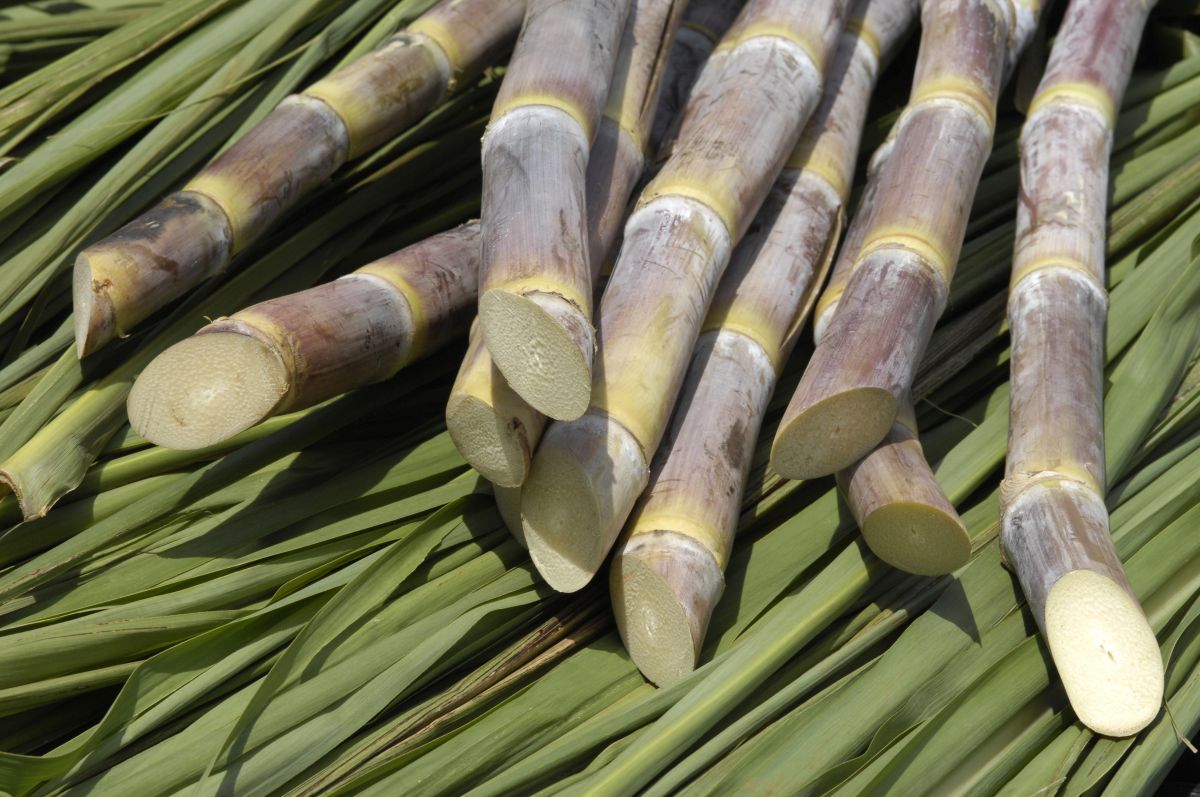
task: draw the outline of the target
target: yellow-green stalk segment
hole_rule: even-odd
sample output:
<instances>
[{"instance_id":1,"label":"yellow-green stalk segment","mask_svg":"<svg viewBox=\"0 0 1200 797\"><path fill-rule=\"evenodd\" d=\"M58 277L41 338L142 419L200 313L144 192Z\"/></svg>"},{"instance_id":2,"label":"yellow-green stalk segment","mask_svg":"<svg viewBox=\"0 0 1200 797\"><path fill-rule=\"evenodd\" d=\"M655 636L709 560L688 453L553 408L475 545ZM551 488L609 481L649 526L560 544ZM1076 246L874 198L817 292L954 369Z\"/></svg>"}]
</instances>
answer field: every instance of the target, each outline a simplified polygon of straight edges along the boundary
<instances>
[{"instance_id":1,"label":"yellow-green stalk segment","mask_svg":"<svg viewBox=\"0 0 1200 797\"><path fill-rule=\"evenodd\" d=\"M479 296L479 330L493 361L511 388L537 411L554 418L574 419L588 407L594 346L592 281L585 198L589 152L597 133L616 64L619 41L632 0L529 0L524 25L499 93L482 145L483 186L481 208L483 257Z\"/></svg>"},{"instance_id":2,"label":"yellow-green stalk segment","mask_svg":"<svg viewBox=\"0 0 1200 797\"><path fill-rule=\"evenodd\" d=\"M111 236L83 250L75 263L73 293L77 351L82 358L127 332L151 314L225 268L241 250L347 161L382 144L423 117L448 94L498 58L519 27L525 0L444 0L375 50L289 98L178 191Z\"/></svg>"},{"instance_id":3,"label":"yellow-green stalk segment","mask_svg":"<svg viewBox=\"0 0 1200 797\"><path fill-rule=\"evenodd\" d=\"M588 258L593 282L618 240L626 207L645 166L646 141L673 33L680 21L679 0L637 0L627 21L608 98L589 157L586 184ZM469 347L450 395L446 412L447 428L454 443L467 462L495 485L514 488L524 483L533 454L546 423L546 417L527 403L509 386L493 362L475 324L472 329Z\"/></svg>"},{"instance_id":4,"label":"yellow-green stalk segment","mask_svg":"<svg viewBox=\"0 0 1200 797\"><path fill-rule=\"evenodd\" d=\"M1047 643L1075 714L1086 726L1103 735L1124 736L1137 733L1155 718L1162 703L1164 676L1159 647L1113 547L1104 495L1106 481L1103 430L1103 369L1107 296L1104 279L1106 198L1114 116L1129 76L1149 8L1142 0L1073 1L1069 6L1021 135L1021 191L1008 311L1012 338L1010 425L1007 467L1001 493L1001 543Z\"/></svg>"},{"instance_id":5,"label":"yellow-green stalk segment","mask_svg":"<svg viewBox=\"0 0 1200 797\"><path fill-rule=\"evenodd\" d=\"M726 54L710 59L689 102L671 157L645 190L625 227L621 251L601 302L597 364L588 411L575 421L550 424L542 440L523 491L521 513L533 562L550 585L561 591L580 590L597 572L648 480L650 461L665 432L702 324L734 244L743 236L784 165L820 95L823 73L841 29L845 3L840 0L801 4L780 0L751 0L717 48Z\"/></svg>"},{"instance_id":6,"label":"yellow-green stalk segment","mask_svg":"<svg viewBox=\"0 0 1200 797\"><path fill-rule=\"evenodd\" d=\"M1037 15L1029 0L925 0L922 9L923 30L911 98L892 133L891 151L877 170L878 185L867 219L860 250L833 317L785 413L772 448L771 463L778 473L789 478L817 478L847 468L870 452L893 429L900 404L910 393L914 372L946 300L948 286L961 249L970 207L992 142L997 99L1008 62L1015 59L1032 32Z\"/></svg>"},{"instance_id":7,"label":"yellow-green stalk segment","mask_svg":"<svg viewBox=\"0 0 1200 797\"><path fill-rule=\"evenodd\" d=\"M897 421L882 442L864 458L838 474L837 481L868 546L880 559L897 568L920 575L943 575L955 571L969 561L972 548L970 537L961 519L934 476L918 439L915 418L910 402L903 401Z\"/></svg>"},{"instance_id":8,"label":"yellow-green stalk segment","mask_svg":"<svg viewBox=\"0 0 1200 797\"><path fill-rule=\"evenodd\" d=\"M652 155L662 155L662 147L671 137L687 104L696 78L709 57L744 5L744 0L691 0L686 7L667 62L662 91L649 136L648 149Z\"/></svg>"},{"instance_id":9,"label":"yellow-green stalk segment","mask_svg":"<svg viewBox=\"0 0 1200 797\"><path fill-rule=\"evenodd\" d=\"M917 0L855 0L831 62L822 101L723 276L695 348L670 429L654 460L647 491L634 511L610 569L612 600L618 627L630 655L646 677L661 686L673 683L694 670L713 608L723 592L725 568L737 526L743 494L761 424L780 369L788 357L828 268L850 189L860 136L881 59L888 57L916 16Z\"/></svg>"},{"instance_id":10,"label":"yellow-green stalk segment","mask_svg":"<svg viewBox=\"0 0 1200 797\"><path fill-rule=\"evenodd\" d=\"M408 364L461 334L473 309L479 264L479 224L473 222L424 240L327 284L261 303L214 322L162 353L137 377L127 401L129 418L134 431L156 444L175 449L195 449L213 445L273 415L303 409L347 390L388 378Z\"/></svg>"}]
</instances>

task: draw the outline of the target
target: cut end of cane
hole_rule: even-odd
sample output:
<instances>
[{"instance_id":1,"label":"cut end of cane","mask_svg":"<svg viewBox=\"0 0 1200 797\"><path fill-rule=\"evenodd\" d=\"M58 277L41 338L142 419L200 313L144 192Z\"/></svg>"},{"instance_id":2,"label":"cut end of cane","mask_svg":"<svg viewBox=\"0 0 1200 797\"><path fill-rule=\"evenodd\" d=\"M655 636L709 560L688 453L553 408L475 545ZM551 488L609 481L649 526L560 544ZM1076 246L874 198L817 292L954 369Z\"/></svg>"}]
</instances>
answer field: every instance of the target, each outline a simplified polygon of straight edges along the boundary
<instances>
[{"instance_id":1,"label":"cut end of cane","mask_svg":"<svg viewBox=\"0 0 1200 797\"><path fill-rule=\"evenodd\" d=\"M620 635L634 663L648 680L661 687L671 686L690 674L696 667L711 614L724 588L723 572L713 556L693 539L677 532L657 531L638 535L614 558L610 574L611 600Z\"/></svg>"},{"instance_id":2,"label":"cut end of cane","mask_svg":"<svg viewBox=\"0 0 1200 797\"><path fill-rule=\"evenodd\" d=\"M1061 577L1050 589L1045 603L1045 631L1050 651L1072 707L1080 721L1097 733L1115 737L1130 736L1142 730L1156 717L1162 705L1164 686L1164 670L1159 646L1141 608L1124 588L1106 576L1090 570L1075 570Z\"/></svg>"},{"instance_id":3,"label":"cut end of cane","mask_svg":"<svg viewBox=\"0 0 1200 797\"><path fill-rule=\"evenodd\" d=\"M889 565L913 574L925 576L939 576L954 572L969 561L972 549L970 536L956 514L924 502L896 502L881 506L862 520L862 533L865 541L874 554Z\"/></svg>"},{"instance_id":4,"label":"cut end of cane","mask_svg":"<svg viewBox=\"0 0 1200 797\"><path fill-rule=\"evenodd\" d=\"M466 461L487 480L499 487L517 488L524 482L528 474L531 456L528 434L529 430L524 429L519 419L502 417L493 405L475 396L467 394L452 394L447 406L446 417L447 428L454 445Z\"/></svg>"},{"instance_id":5,"label":"cut end of cane","mask_svg":"<svg viewBox=\"0 0 1200 797\"><path fill-rule=\"evenodd\" d=\"M131 390L127 405L131 425L138 434L158 445L174 449L197 449L217 444L270 416L288 391L287 371L281 357L268 345L250 336L229 332L214 332L190 337L170 348L154 360L138 377Z\"/></svg>"},{"instance_id":6,"label":"cut end of cane","mask_svg":"<svg viewBox=\"0 0 1200 797\"><path fill-rule=\"evenodd\" d=\"M791 479L812 479L833 474L850 466L868 454L888 433L896 419L898 406L894 397L889 391L879 388L857 388L833 395L818 402L789 418L781 425L774 440L770 457L772 468L783 477Z\"/></svg>"},{"instance_id":7,"label":"cut end of cane","mask_svg":"<svg viewBox=\"0 0 1200 797\"><path fill-rule=\"evenodd\" d=\"M116 315L111 298L108 293L109 284L94 279L91 256L85 249L76 259L73 274L73 316L77 356L81 359L90 355L118 336Z\"/></svg>"},{"instance_id":8,"label":"cut end of cane","mask_svg":"<svg viewBox=\"0 0 1200 797\"><path fill-rule=\"evenodd\" d=\"M511 534L521 547L528 549L520 514L521 491L520 487L506 487L493 484L493 494L500 517Z\"/></svg>"},{"instance_id":9,"label":"cut end of cane","mask_svg":"<svg viewBox=\"0 0 1200 797\"><path fill-rule=\"evenodd\" d=\"M519 294L500 289L486 291L479 301L479 316L482 333L492 359L513 390L532 407L548 417L559 420L575 420L584 414L590 401L594 347L594 331L590 321L578 307L560 296L550 293Z\"/></svg>"},{"instance_id":10,"label":"cut end of cane","mask_svg":"<svg viewBox=\"0 0 1200 797\"><path fill-rule=\"evenodd\" d=\"M528 480L522 487L521 518L527 544L534 564L550 587L561 592L574 592L586 586L600 569L648 478L648 468L639 446L630 433L606 416L589 413L575 423L552 425L543 439L534 460Z\"/></svg>"}]
</instances>

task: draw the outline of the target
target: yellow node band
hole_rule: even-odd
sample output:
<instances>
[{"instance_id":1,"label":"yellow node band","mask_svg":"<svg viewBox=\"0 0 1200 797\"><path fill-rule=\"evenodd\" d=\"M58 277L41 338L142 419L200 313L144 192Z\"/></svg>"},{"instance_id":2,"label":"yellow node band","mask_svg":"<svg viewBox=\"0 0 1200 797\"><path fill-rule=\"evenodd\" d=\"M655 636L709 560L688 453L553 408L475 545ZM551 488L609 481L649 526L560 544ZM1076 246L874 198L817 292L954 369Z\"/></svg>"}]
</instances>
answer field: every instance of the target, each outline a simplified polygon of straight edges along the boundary
<instances>
[{"instance_id":1,"label":"yellow node band","mask_svg":"<svg viewBox=\"0 0 1200 797\"><path fill-rule=\"evenodd\" d=\"M839 302L844 293L846 285L844 283L835 285L831 283L817 301L816 306L816 316L818 321Z\"/></svg>"},{"instance_id":2,"label":"yellow node band","mask_svg":"<svg viewBox=\"0 0 1200 797\"><path fill-rule=\"evenodd\" d=\"M910 108L922 103L940 100L949 100L966 106L987 122L990 128L995 126L995 106L994 98L990 97L985 89L968 80L957 77L942 75L935 79L929 80L915 87L909 104Z\"/></svg>"},{"instance_id":3,"label":"yellow node band","mask_svg":"<svg viewBox=\"0 0 1200 797\"><path fill-rule=\"evenodd\" d=\"M243 204L239 199L242 192L240 185L217 175L201 172L194 177L182 190L202 194L219 208L224 214L230 225L231 243L230 255L240 251L247 242L242 240L247 235L246 220L239 211L239 206Z\"/></svg>"},{"instance_id":4,"label":"yellow node band","mask_svg":"<svg viewBox=\"0 0 1200 797\"><path fill-rule=\"evenodd\" d=\"M612 419L623 426L635 439L641 448L644 457L648 461L653 457L654 449L651 444L656 441L660 412L661 397L638 391L599 391L592 394L591 407L604 412ZM656 351L646 350L638 355L649 358L658 356Z\"/></svg>"},{"instance_id":5,"label":"yellow node band","mask_svg":"<svg viewBox=\"0 0 1200 797\"><path fill-rule=\"evenodd\" d=\"M860 41L867 45L872 52L877 61L882 58L881 47L877 34L865 26L866 22L865 18L855 18L847 20L845 27L845 31L851 34Z\"/></svg>"},{"instance_id":6,"label":"yellow node band","mask_svg":"<svg viewBox=\"0 0 1200 797\"><path fill-rule=\"evenodd\" d=\"M656 199L675 196L695 200L712 210L720 219L732 236L739 228L739 215L734 203L727 200L702 183L689 179L669 176L665 179L655 179L644 191L638 206L643 207Z\"/></svg>"},{"instance_id":7,"label":"yellow node band","mask_svg":"<svg viewBox=\"0 0 1200 797\"><path fill-rule=\"evenodd\" d=\"M719 37L717 32L694 21L688 20L680 22L680 26L692 29L698 32L712 42L717 42Z\"/></svg>"},{"instance_id":8,"label":"yellow node band","mask_svg":"<svg viewBox=\"0 0 1200 797\"><path fill-rule=\"evenodd\" d=\"M715 52L730 51L755 38L779 38L794 44L804 51L814 66L820 71L825 61L824 50L819 41L814 42L811 38L786 26L770 23L758 23L737 29L721 41Z\"/></svg>"},{"instance_id":9,"label":"yellow node band","mask_svg":"<svg viewBox=\"0 0 1200 797\"><path fill-rule=\"evenodd\" d=\"M403 295L409 307L412 320L412 339L405 357L405 363L411 362L421 355L428 330L427 314L421 294L407 281L395 274L394 269L374 264L368 264L353 273L371 275L386 282Z\"/></svg>"},{"instance_id":10,"label":"yellow node band","mask_svg":"<svg viewBox=\"0 0 1200 797\"><path fill-rule=\"evenodd\" d=\"M590 321L592 317L592 301L574 287L548 278L546 274L541 275L511 279L498 284L485 287L483 291L499 290L518 295L527 295L532 293L555 294L570 302L580 309L584 316Z\"/></svg>"},{"instance_id":11,"label":"yellow node band","mask_svg":"<svg viewBox=\"0 0 1200 797\"><path fill-rule=\"evenodd\" d=\"M642 514L637 517L630 531L630 536L658 531L674 532L693 538L712 554L722 569L726 566L729 553L721 532L704 519L693 518L671 512L655 512L648 514Z\"/></svg>"},{"instance_id":12,"label":"yellow node band","mask_svg":"<svg viewBox=\"0 0 1200 797\"><path fill-rule=\"evenodd\" d=\"M503 105L499 105L494 108L491 117L493 123L507 113L523 108L540 106L554 108L570 116L578 125L583 132L587 142L592 140L594 131L586 113L578 104L569 100L549 94L536 92L517 95Z\"/></svg>"},{"instance_id":13,"label":"yellow node band","mask_svg":"<svg viewBox=\"0 0 1200 797\"><path fill-rule=\"evenodd\" d=\"M868 239L864 241L854 265L855 270L870 256L880 250L899 247L912 251L919 256L924 266L941 278L944 285L948 286L953 275L954 265L950 260L948 252L929 239L919 230L893 226L880 228Z\"/></svg>"},{"instance_id":14,"label":"yellow node band","mask_svg":"<svg viewBox=\"0 0 1200 797\"><path fill-rule=\"evenodd\" d=\"M1027 114L1027 118L1031 118L1036 112L1044 107L1055 104L1070 104L1081 105L1097 111L1102 115L1107 126L1111 129L1114 125L1116 113L1115 104L1106 90L1097 84L1077 81L1054 84L1043 88L1035 95Z\"/></svg>"},{"instance_id":15,"label":"yellow node band","mask_svg":"<svg viewBox=\"0 0 1200 797\"><path fill-rule=\"evenodd\" d=\"M1021 483L1014 495L1008 497L1007 501L1010 502L1028 486L1034 484L1081 484L1096 493L1103 494L1099 481L1085 469L1068 463L1059 463L1052 469L1040 470L1034 469L1026 471L1034 474Z\"/></svg>"},{"instance_id":16,"label":"yellow node band","mask_svg":"<svg viewBox=\"0 0 1200 797\"><path fill-rule=\"evenodd\" d=\"M641 123L640 109L636 108L631 112L622 100L604 107L603 118L616 125L619 130L629 137L640 152L645 148L646 135Z\"/></svg>"},{"instance_id":17,"label":"yellow node band","mask_svg":"<svg viewBox=\"0 0 1200 797\"><path fill-rule=\"evenodd\" d=\"M843 203L849 198L851 177L835 146L825 143L831 139L821 136L811 147L798 147L789 158L785 165L784 169L799 169L812 174L826 182Z\"/></svg>"},{"instance_id":18,"label":"yellow node band","mask_svg":"<svg viewBox=\"0 0 1200 797\"><path fill-rule=\"evenodd\" d=\"M771 328L762 316L741 304L736 302L726 307L712 309L701 329L701 334L713 331L725 331L737 333L751 340L763 350L776 374L780 373L783 336L780 331Z\"/></svg>"},{"instance_id":19,"label":"yellow node band","mask_svg":"<svg viewBox=\"0 0 1200 797\"><path fill-rule=\"evenodd\" d=\"M406 30L411 33L424 36L432 41L443 51L451 68L451 79L453 83L464 71L466 67L463 57L462 49L455 37L453 31L444 22L429 15L416 19Z\"/></svg>"},{"instance_id":20,"label":"yellow node band","mask_svg":"<svg viewBox=\"0 0 1200 797\"><path fill-rule=\"evenodd\" d=\"M1059 269L1083 273L1088 279L1092 283L1102 291L1106 290L1103 284L1093 270L1083 261L1073 258L1061 256L1048 255L1024 262L1019 259L1014 265L1010 283L1010 290L1014 288L1025 278L1036 272L1052 269Z\"/></svg>"}]
</instances>

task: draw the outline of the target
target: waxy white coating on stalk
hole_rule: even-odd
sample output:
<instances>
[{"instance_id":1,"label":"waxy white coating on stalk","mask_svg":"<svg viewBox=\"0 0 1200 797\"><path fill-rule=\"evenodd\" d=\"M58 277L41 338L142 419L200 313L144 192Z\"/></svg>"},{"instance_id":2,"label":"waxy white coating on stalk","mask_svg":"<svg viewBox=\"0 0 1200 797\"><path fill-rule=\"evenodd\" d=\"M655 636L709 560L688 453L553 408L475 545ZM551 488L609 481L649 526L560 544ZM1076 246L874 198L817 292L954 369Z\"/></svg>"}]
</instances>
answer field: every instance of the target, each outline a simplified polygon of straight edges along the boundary
<instances>
[{"instance_id":1,"label":"waxy white coating on stalk","mask_svg":"<svg viewBox=\"0 0 1200 797\"><path fill-rule=\"evenodd\" d=\"M911 100L891 132L891 152L872 174L876 185L866 217L856 217L850 236L861 236L861 247L833 316L788 407L772 447L771 464L787 478L815 478L846 468L870 452L893 428L901 402L910 394L916 367L945 304L949 283L958 259L974 194L991 146L997 99L1007 64L1023 49L1035 11L1017 0L925 0L922 11L923 32Z\"/></svg>"},{"instance_id":2,"label":"waxy white coating on stalk","mask_svg":"<svg viewBox=\"0 0 1200 797\"><path fill-rule=\"evenodd\" d=\"M226 268L231 259L347 161L375 148L417 122L454 89L489 65L516 33L524 8L524 0L444 0L378 48L280 103L278 107L179 190L112 235L80 252L75 265L73 293L77 355L84 357L128 331L162 307Z\"/></svg>"},{"instance_id":3,"label":"waxy white coating on stalk","mask_svg":"<svg viewBox=\"0 0 1200 797\"><path fill-rule=\"evenodd\" d=\"M725 272L696 346L670 429L654 460L648 488L630 519L609 571L614 614L627 650L644 675L658 685L670 685L695 669L713 609L724 590L724 571L737 528L745 486L761 424L779 372L792 349L827 270L850 189L860 136L880 60L892 51L915 16L916 0L857 0L830 64L822 101Z\"/></svg>"},{"instance_id":4,"label":"waxy white coating on stalk","mask_svg":"<svg viewBox=\"0 0 1200 797\"><path fill-rule=\"evenodd\" d=\"M1158 715L1163 698L1164 670L1158 642L1128 582L1112 542L1104 497L1106 480L1103 429L1104 348L1107 294L1104 288L1105 229L1108 171L1114 116L1126 85L1149 9L1141 0L1073 1L1069 7L1022 132L1020 197L1009 309L1012 342L1009 450L1001 497L1001 543L1046 641L1072 707L1081 721L1097 733L1121 737L1137 733Z\"/></svg>"},{"instance_id":5,"label":"waxy white coating on stalk","mask_svg":"<svg viewBox=\"0 0 1200 797\"><path fill-rule=\"evenodd\" d=\"M474 302L479 262L479 223L470 223L413 245L330 283L261 303L214 322L162 353L137 377L127 401L131 426L146 439L169 448L194 449L216 444L273 415L298 410L357 387L386 379L414 360L461 334Z\"/></svg>"},{"instance_id":6,"label":"waxy white coating on stalk","mask_svg":"<svg viewBox=\"0 0 1200 797\"><path fill-rule=\"evenodd\" d=\"M511 388L539 412L554 418L577 419L588 406L595 338L592 323L592 266L590 262L585 195L589 155L616 65L618 46L632 0L529 0L524 25L499 93L483 143L482 246L479 310L480 331L493 362Z\"/></svg>"},{"instance_id":7,"label":"waxy white coating on stalk","mask_svg":"<svg viewBox=\"0 0 1200 797\"><path fill-rule=\"evenodd\" d=\"M836 0L800 7L782 0L751 0L719 47L725 56L709 62L692 95L672 155L644 192L627 224L621 252L601 303L598 352L590 409L579 422L551 424L534 459L522 498L522 517L533 561L551 586L562 591L577 591L597 572L647 482L650 460L664 435L705 315L735 243L744 235L790 153L819 97L823 72L843 22L844 4Z\"/></svg>"},{"instance_id":8,"label":"waxy white coating on stalk","mask_svg":"<svg viewBox=\"0 0 1200 797\"><path fill-rule=\"evenodd\" d=\"M616 244L628 201L644 169L646 137L665 67L667 46L680 18L679 0L636 0L626 25L609 96L588 161L586 189L588 254L593 282ZM495 485L515 488L525 481L533 454L546 424L546 417L531 406L512 389L492 361L476 324L472 329L471 340L448 401L446 416L448 432L464 459Z\"/></svg>"}]
</instances>

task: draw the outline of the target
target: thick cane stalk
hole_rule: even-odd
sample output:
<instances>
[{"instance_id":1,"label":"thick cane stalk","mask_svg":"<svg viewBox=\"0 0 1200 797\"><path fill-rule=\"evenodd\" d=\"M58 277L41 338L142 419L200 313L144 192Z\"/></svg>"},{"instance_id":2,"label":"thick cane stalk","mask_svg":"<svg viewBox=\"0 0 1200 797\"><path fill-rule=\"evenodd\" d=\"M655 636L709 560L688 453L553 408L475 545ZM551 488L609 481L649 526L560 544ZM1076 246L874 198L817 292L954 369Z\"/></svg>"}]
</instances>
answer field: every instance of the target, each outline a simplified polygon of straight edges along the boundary
<instances>
[{"instance_id":1,"label":"thick cane stalk","mask_svg":"<svg viewBox=\"0 0 1200 797\"><path fill-rule=\"evenodd\" d=\"M1112 542L1104 497L1106 484L1102 410L1106 298L1104 275L1106 200L1115 108L1119 106L1149 9L1141 0L1073 1L1069 7L1022 132L1021 191L1009 307L1012 344L1009 452L1002 492L1001 541L1047 644L1078 719L1098 733L1123 737L1140 731L1158 714L1163 694L1163 663L1155 637L1128 582Z\"/></svg>"},{"instance_id":2,"label":"thick cane stalk","mask_svg":"<svg viewBox=\"0 0 1200 797\"><path fill-rule=\"evenodd\" d=\"M483 144L482 242L483 252L479 305L479 330L495 364L514 391L539 412L554 418L577 418L588 405L594 347L592 277L587 229L585 189L590 148L596 135L616 63L618 44L632 0L530 0L524 26L499 94Z\"/></svg>"},{"instance_id":3,"label":"thick cane stalk","mask_svg":"<svg viewBox=\"0 0 1200 797\"><path fill-rule=\"evenodd\" d=\"M744 0L691 0L685 9L665 70L662 91L649 136L648 147L650 154L662 156L664 144L668 142L677 126L689 100L696 78L712 53L744 5Z\"/></svg>"},{"instance_id":4,"label":"thick cane stalk","mask_svg":"<svg viewBox=\"0 0 1200 797\"><path fill-rule=\"evenodd\" d=\"M305 408L347 390L388 378L408 364L461 334L473 308L479 263L479 225L476 221L427 239L324 285L261 303L210 324L161 354L137 377L127 401L131 426L146 439L170 449L193 449L213 445L273 415Z\"/></svg>"},{"instance_id":5,"label":"thick cane stalk","mask_svg":"<svg viewBox=\"0 0 1200 797\"><path fill-rule=\"evenodd\" d=\"M916 15L917 0L856 0L831 63L822 102L723 277L696 347L670 430L656 456L648 488L630 520L610 570L611 594L618 627L634 661L650 680L660 685L672 684L694 669L712 611L724 589L724 573L737 525L744 489L763 417L781 367L789 355L825 275L835 245L853 175L860 135L881 59L889 56Z\"/></svg>"},{"instance_id":6,"label":"thick cane stalk","mask_svg":"<svg viewBox=\"0 0 1200 797\"><path fill-rule=\"evenodd\" d=\"M576 421L551 424L540 445L523 492L521 511L534 564L554 589L573 591L585 585L599 568L648 480L650 460L663 437L702 323L731 252L764 201L820 95L823 72L843 23L844 3L839 0L800 5L780 0L755 0L748 4L720 45L726 55L710 60L694 91L670 159L642 195L625 228L622 248L601 303L597 367L588 411Z\"/></svg>"},{"instance_id":7,"label":"thick cane stalk","mask_svg":"<svg viewBox=\"0 0 1200 797\"><path fill-rule=\"evenodd\" d=\"M517 32L525 0L444 0L403 31L387 40L381 47L283 101L272 113L175 193L109 237L85 249L75 262L73 295L77 351L82 358L126 332L160 308L227 267L233 257L347 161L380 145L422 118L448 94L491 64Z\"/></svg>"},{"instance_id":8,"label":"thick cane stalk","mask_svg":"<svg viewBox=\"0 0 1200 797\"><path fill-rule=\"evenodd\" d=\"M1023 0L925 0L922 10L923 33L911 100L892 132L891 151L878 169L878 184L867 219L860 250L835 313L786 411L772 448L771 463L780 474L790 478L813 478L845 469L871 451L892 429L934 325L942 311L965 232L968 214L992 141L997 99L1007 66L1023 48L1037 15Z\"/></svg>"},{"instance_id":9,"label":"thick cane stalk","mask_svg":"<svg viewBox=\"0 0 1200 797\"><path fill-rule=\"evenodd\" d=\"M618 240L626 207L645 166L646 143L672 35L680 20L679 0L636 0L626 25L612 85L588 161L586 187L588 258L592 282ZM546 417L527 403L510 387L493 362L475 324L467 352L448 401L446 415L448 432L465 460L489 480L500 487L517 487L526 479L532 454L546 425Z\"/></svg>"}]
</instances>

